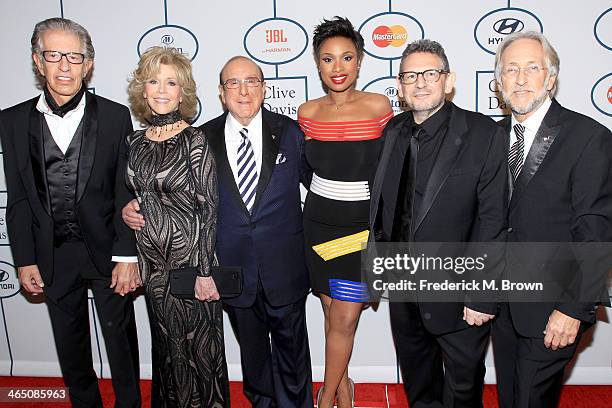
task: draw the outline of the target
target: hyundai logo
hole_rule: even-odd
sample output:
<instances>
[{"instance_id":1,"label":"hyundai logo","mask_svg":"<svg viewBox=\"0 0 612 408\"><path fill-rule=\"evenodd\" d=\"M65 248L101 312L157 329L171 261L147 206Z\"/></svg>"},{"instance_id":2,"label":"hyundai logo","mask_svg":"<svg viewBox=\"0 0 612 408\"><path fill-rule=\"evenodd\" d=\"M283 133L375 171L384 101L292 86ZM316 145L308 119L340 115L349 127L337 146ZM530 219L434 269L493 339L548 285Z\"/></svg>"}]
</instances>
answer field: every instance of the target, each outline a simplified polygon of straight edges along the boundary
<instances>
[{"instance_id":1,"label":"hyundai logo","mask_svg":"<svg viewBox=\"0 0 612 408\"><path fill-rule=\"evenodd\" d=\"M9 273L7 271L3 270L0 269L0 282L3 282L9 279Z\"/></svg>"},{"instance_id":2,"label":"hyundai logo","mask_svg":"<svg viewBox=\"0 0 612 408\"><path fill-rule=\"evenodd\" d=\"M385 89L384 94L388 97L396 97L398 94L398 90L394 87L389 87Z\"/></svg>"},{"instance_id":3,"label":"hyundai logo","mask_svg":"<svg viewBox=\"0 0 612 408\"><path fill-rule=\"evenodd\" d=\"M167 45L169 45L173 43L174 41L174 39L172 35L166 34L161 37L161 43Z\"/></svg>"},{"instance_id":4,"label":"hyundai logo","mask_svg":"<svg viewBox=\"0 0 612 408\"><path fill-rule=\"evenodd\" d=\"M508 35L513 33L522 31L524 27L524 23L520 20L513 18L505 18L501 19L494 23L493 27L494 31L500 34L504 35Z\"/></svg>"}]
</instances>

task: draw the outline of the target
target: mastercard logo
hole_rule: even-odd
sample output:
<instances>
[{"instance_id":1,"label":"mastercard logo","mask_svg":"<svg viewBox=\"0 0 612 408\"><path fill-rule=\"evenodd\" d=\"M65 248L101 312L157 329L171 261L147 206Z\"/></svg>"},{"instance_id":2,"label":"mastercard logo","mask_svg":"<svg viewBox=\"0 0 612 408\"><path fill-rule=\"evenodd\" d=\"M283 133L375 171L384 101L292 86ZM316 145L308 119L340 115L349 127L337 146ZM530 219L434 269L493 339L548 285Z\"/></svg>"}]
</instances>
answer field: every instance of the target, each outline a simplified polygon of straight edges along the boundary
<instances>
[{"instance_id":1,"label":"mastercard logo","mask_svg":"<svg viewBox=\"0 0 612 408\"><path fill-rule=\"evenodd\" d=\"M397 47L401 47L407 42L408 36L406 29L400 25L396 25L390 26L381 25L374 30L372 34L372 40L376 46L383 48L390 46Z\"/></svg>"}]
</instances>

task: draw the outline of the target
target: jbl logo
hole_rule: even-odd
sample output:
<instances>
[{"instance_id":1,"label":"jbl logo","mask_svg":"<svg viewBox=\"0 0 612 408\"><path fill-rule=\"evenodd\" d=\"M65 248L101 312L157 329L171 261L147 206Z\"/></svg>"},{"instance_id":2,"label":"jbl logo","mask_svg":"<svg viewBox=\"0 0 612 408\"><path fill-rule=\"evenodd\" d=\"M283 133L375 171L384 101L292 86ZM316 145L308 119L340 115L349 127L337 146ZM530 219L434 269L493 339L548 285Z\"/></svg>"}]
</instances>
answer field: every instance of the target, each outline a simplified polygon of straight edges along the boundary
<instances>
[{"instance_id":1,"label":"jbl logo","mask_svg":"<svg viewBox=\"0 0 612 408\"><path fill-rule=\"evenodd\" d=\"M284 35L284 30L282 29L275 29L273 30L265 30L266 32L266 42L269 43L283 43L287 42L287 38Z\"/></svg>"}]
</instances>

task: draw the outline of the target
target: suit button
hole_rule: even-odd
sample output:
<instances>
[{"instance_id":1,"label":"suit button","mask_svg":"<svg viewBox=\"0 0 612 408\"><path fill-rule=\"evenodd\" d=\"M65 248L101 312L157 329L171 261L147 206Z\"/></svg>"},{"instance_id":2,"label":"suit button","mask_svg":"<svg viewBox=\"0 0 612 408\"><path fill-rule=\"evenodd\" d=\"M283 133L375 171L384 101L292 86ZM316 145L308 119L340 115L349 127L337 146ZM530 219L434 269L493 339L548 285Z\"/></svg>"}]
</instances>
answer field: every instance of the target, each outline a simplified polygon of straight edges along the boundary
<instances>
[{"instance_id":1,"label":"suit button","mask_svg":"<svg viewBox=\"0 0 612 408\"><path fill-rule=\"evenodd\" d=\"M250 229L252 230L256 229L256 225L254 224L250 224Z\"/></svg>"},{"instance_id":2,"label":"suit button","mask_svg":"<svg viewBox=\"0 0 612 408\"><path fill-rule=\"evenodd\" d=\"M512 233L513 232L513 228L511 227L510 226L507 230L508 233Z\"/></svg>"},{"instance_id":3,"label":"suit button","mask_svg":"<svg viewBox=\"0 0 612 408\"><path fill-rule=\"evenodd\" d=\"M69 184L68 186L67 184L65 187L66 190L69 190L70 188Z\"/></svg>"},{"instance_id":4,"label":"suit button","mask_svg":"<svg viewBox=\"0 0 612 408\"><path fill-rule=\"evenodd\" d=\"M430 318L431 320L431 314L429 313L425 313L424 316L424 318L429 320Z\"/></svg>"}]
</instances>

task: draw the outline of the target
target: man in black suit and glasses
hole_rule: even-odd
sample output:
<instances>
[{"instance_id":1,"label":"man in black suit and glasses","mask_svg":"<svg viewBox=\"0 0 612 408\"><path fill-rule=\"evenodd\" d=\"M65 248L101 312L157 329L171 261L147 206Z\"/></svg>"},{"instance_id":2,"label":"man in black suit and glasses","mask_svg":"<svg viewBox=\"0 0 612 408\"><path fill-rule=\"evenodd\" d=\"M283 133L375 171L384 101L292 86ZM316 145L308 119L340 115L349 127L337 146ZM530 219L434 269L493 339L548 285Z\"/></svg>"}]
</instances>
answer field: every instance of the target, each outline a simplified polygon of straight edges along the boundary
<instances>
[{"instance_id":1,"label":"man in black suit and glasses","mask_svg":"<svg viewBox=\"0 0 612 408\"><path fill-rule=\"evenodd\" d=\"M590 118L562 107L554 98L559 69L559 57L547 39L538 32L523 32L508 36L498 49L495 61L495 74L505 102L513 114L499 123L506 132L511 195L508 218L508 249L517 243L569 243L575 248L594 246L598 243L612 241L612 136L608 129ZM558 293L558 298L527 302L508 301L501 304L499 315L493 326L493 343L500 407L556 407L562 384L564 368L574 355L581 335L595 320L597 292L574 295ZM536 267L534 278L546 281L553 276L555 282L579 282L575 286L603 288L605 280L593 263L603 254L596 250L586 255L581 272L575 264L562 262L558 252L549 256L539 251L540 265L554 265L549 276L546 267ZM526 268L518 268L516 259L507 258L507 278L513 279Z\"/></svg>"},{"instance_id":2,"label":"man in black suit and glasses","mask_svg":"<svg viewBox=\"0 0 612 408\"><path fill-rule=\"evenodd\" d=\"M94 49L88 32L80 25L67 19L53 18L37 23L31 40L32 57L42 90L40 95L3 111L0 116L4 129L2 141L8 195L7 224L13 256L22 287L34 296L44 293L49 310L60 366L74 407L101 407L102 403L93 366L87 296L87 288L92 289L110 364L117 407L140 407L138 352L132 300L128 295L139 283L134 234L123 223L120 210L131 198L125 184L126 147L125 138L133 129L128 108L87 92L85 81L93 68Z\"/></svg>"},{"instance_id":3,"label":"man in black suit and glasses","mask_svg":"<svg viewBox=\"0 0 612 408\"><path fill-rule=\"evenodd\" d=\"M505 135L494 121L481 114L463 110L445 98L453 91L455 77L441 44L430 40L419 40L410 44L403 53L398 80L399 95L404 99L411 111L400 114L389 122L384 132L385 141L373 186L370 214L371 235L383 242L448 242L452 243L479 242L503 242L505 238L506 190ZM484 359L490 331L490 321L496 312L497 304L464 300L461 293L461 301L440 301L433 303L389 299L391 327L406 392L412 407L482 407L482 392L485 372Z\"/></svg>"}]
</instances>

